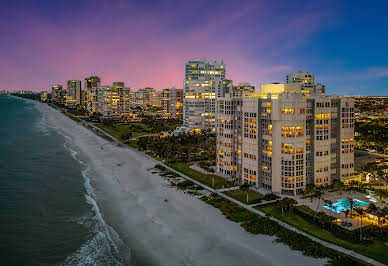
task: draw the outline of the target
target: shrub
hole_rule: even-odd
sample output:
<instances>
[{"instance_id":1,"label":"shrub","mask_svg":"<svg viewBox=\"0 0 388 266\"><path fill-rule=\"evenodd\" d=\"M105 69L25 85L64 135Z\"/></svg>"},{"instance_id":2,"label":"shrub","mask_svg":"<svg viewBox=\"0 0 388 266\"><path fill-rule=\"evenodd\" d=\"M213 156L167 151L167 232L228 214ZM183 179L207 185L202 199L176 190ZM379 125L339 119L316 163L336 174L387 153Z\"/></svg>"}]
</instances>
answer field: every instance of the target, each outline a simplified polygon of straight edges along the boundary
<instances>
[{"instance_id":1,"label":"shrub","mask_svg":"<svg viewBox=\"0 0 388 266\"><path fill-rule=\"evenodd\" d=\"M263 200L268 201L279 199L279 198L281 198L273 193L269 193L271 194L266 194L263 199Z\"/></svg>"}]
</instances>

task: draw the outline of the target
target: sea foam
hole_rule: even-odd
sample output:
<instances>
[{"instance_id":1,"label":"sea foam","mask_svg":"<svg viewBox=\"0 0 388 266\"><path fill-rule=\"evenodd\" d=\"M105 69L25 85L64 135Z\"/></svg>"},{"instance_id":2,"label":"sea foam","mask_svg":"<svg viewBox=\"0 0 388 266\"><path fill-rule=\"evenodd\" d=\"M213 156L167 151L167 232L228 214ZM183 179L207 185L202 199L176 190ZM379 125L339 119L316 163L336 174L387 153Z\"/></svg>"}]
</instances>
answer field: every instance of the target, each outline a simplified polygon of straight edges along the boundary
<instances>
[{"instance_id":1,"label":"sea foam","mask_svg":"<svg viewBox=\"0 0 388 266\"><path fill-rule=\"evenodd\" d=\"M91 229L95 235L85 243L74 253L67 258L63 264L64 265L124 265L123 260L120 256L120 252L119 247L126 250L126 254L130 254L130 250L119 237L119 236L110 226L106 224L95 200L95 193L93 188L90 183L90 179L88 176L90 169L86 163L78 158L78 152L71 147L71 138L59 131L58 133L64 136L65 140L64 144L64 148L68 150L73 158L84 168L81 172L84 182L84 186L87 193L85 196L86 202L91 205L94 216L92 217L85 216L77 220L78 223L83 224L93 224ZM129 261L130 259L127 255L125 261Z\"/></svg>"}]
</instances>

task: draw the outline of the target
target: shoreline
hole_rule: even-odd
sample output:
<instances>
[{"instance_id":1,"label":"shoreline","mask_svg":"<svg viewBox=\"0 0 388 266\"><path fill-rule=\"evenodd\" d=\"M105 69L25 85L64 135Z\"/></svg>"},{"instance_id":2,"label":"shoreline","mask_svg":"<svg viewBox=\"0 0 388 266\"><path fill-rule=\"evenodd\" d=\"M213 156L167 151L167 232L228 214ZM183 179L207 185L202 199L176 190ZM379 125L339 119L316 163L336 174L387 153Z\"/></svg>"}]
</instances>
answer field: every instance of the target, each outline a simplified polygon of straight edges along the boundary
<instances>
[{"instance_id":1,"label":"shoreline","mask_svg":"<svg viewBox=\"0 0 388 266\"><path fill-rule=\"evenodd\" d=\"M259 263L263 265L290 265L291 260L295 265L307 264L314 265L324 265L325 260L306 257L299 251L292 251L286 245L273 243L274 238L263 235L254 235L247 232L236 223L227 220L218 210L191 196L167 186L159 175L152 174L147 170L156 164L143 153L125 148L118 147L104 140L64 115L48 106L37 103L38 109L47 115L48 121L70 135L72 144L78 148L82 157L86 158L87 163L93 170L95 175L91 180L91 185L95 188L97 203L107 224L115 230L123 241L131 250L131 262L141 261L146 265L179 265L183 264L206 265L222 264L229 265L253 265ZM168 202L163 202L166 197Z\"/></svg>"}]
</instances>

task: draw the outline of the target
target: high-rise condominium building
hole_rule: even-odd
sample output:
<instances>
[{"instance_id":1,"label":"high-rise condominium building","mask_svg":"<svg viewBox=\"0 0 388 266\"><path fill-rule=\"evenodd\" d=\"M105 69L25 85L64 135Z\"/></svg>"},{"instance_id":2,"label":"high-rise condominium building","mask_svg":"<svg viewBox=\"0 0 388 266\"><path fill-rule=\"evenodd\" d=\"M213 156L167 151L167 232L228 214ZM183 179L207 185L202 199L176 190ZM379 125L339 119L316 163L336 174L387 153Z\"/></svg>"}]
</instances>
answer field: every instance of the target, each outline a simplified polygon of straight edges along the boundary
<instances>
[{"instance_id":1,"label":"high-rise condominium building","mask_svg":"<svg viewBox=\"0 0 388 266\"><path fill-rule=\"evenodd\" d=\"M97 99L94 99L94 97L97 97L99 93L99 89L96 89L101 87L101 81L100 77L96 76L92 76L85 78L84 85L84 90L82 100L82 104L86 110L90 113L96 112L96 103L95 103Z\"/></svg>"},{"instance_id":2,"label":"high-rise condominium building","mask_svg":"<svg viewBox=\"0 0 388 266\"><path fill-rule=\"evenodd\" d=\"M163 114L165 118L178 118L182 117L182 106L183 108L182 96L183 92L182 89L168 88L169 89L164 89L161 93L161 107Z\"/></svg>"},{"instance_id":3,"label":"high-rise condominium building","mask_svg":"<svg viewBox=\"0 0 388 266\"><path fill-rule=\"evenodd\" d=\"M47 102L47 91L41 91L40 96L40 101L43 102Z\"/></svg>"},{"instance_id":4,"label":"high-rise condominium building","mask_svg":"<svg viewBox=\"0 0 388 266\"><path fill-rule=\"evenodd\" d=\"M67 88L65 94L65 105L69 107L81 106L81 97L82 96L81 91L81 81L79 80L68 80L67 83Z\"/></svg>"},{"instance_id":5,"label":"high-rise condominium building","mask_svg":"<svg viewBox=\"0 0 388 266\"><path fill-rule=\"evenodd\" d=\"M132 93L132 98L131 103L132 101L133 105L138 106L143 108L151 106L158 107L162 106L161 105L161 92L156 92L153 88L147 87L146 88L142 88L137 91Z\"/></svg>"},{"instance_id":6,"label":"high-rise condominium building","mask_svg":"<svg viewBox=\"0 0 388 266\"><path fill-rule=\"evenodd\" d=\"M352 179L354 170L354 102L353 98L334 96L325 96L320 93L312 93L308 94L301 92L300 84L267 84L262 86L262 94L248 94L241 97L232 97L228 95L217 100L217 173L224 175L238 178L244 182L251 182L257 187L262 187L274 192L285 194L294 195L305 188L307 184L322 185L329 184L336 180Z\"/></svg>"},{"instance_id":7,"label":"high-rise condominium building","mask_svg":"<svg viewBox=\"0 0 388 266\"><path fill-rule=\"evenodd\" d=\"M231 97L241 97L245 94L250 93L254 93L255 91L255 87L249 83L240 83L236 86L234 86L233 85L232 90L230 93Z\"/></svg>"},{"instance_id":8,"label":"high-rise condominium building","mask_svg":"<svg viewBox=\"0 0 388 266\"><path fill-rule=\"evenodd\" d=\"M215 113L216 97L222 97L229 92L232 86L232 82L225 79L225 65L223 62L198 59L196 60L187 61L185 68L183 117L183 126L190 130L198 131L204 129L209 129L214 130L215 120Z\"/></svg>"},{"instance_id":9,"label":"high-rise condominium building","mask_svg":"<svg viewBox=\"0 0 388 266\"><path fill-rule=\"evenodd\" d=\"M311 93L313 92L318 93L325 95L326 91L324 90L326 89L325 85L319 83L315 84L314 81L314 74L308 72L304 70L299 70L298 72L286 75L286 83L289 84L299 84L302 92Z\"/></svg>"},{"instance_id":10,"label":"high-rise condominium building","mask_svg":"<svg viewBox=\"0 0 388 266\"><path fill-rule=\"evenodd\" d=\"M101 111L103 118L110 119L119 119L129 117L130 113L130 88L126 88L124 85L124 82L114 82L112 86L104 86L103 89L101 108Z\"/></svg>"},{"instance_id":11,"label":"high-rise condominium building","mask_svg":"<svg viewBox=\"0 0 388 266\"><path fill-rule=\"evenodd\" d=\"M58 104L62 104L64 103L64 99L65 93L62 88L62 85L53 85L52 88L52 101Z\"/></svg>"}]
</instances>

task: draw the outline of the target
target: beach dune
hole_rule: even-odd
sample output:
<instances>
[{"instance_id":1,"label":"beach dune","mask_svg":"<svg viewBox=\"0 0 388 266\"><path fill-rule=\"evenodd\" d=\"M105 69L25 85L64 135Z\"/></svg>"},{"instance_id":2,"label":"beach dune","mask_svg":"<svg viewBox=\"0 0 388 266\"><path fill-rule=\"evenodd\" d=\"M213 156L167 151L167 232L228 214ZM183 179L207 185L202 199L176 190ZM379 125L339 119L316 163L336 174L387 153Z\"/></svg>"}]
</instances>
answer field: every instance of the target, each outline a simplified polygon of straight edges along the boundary
<instances>
[{"instance_id":1,"label":"beach dune","mask_svg":"<svg viewBox=\"0 0 388 266\"><path fill-rule=\"evenodd\" d=\"M294 251L282 244L274 243L274 238L266 235L256 235L248 233L238 224L227 220L219 210L183 192L170 187L167 182L157 174L153 174L149 169L155 166L155 162L142 153L126 148L118 147L97 136L93 133L62 114L58 111L44 104L36 103L37 108L41 111L48 122L70 138L70 144L78 153L81 158L89 167L88 175L95 199L105 221L117 234L120 240L120 253L127 265L323 265L327 261L304 256L300 251Z\"/></svg>"}]
</instances>

